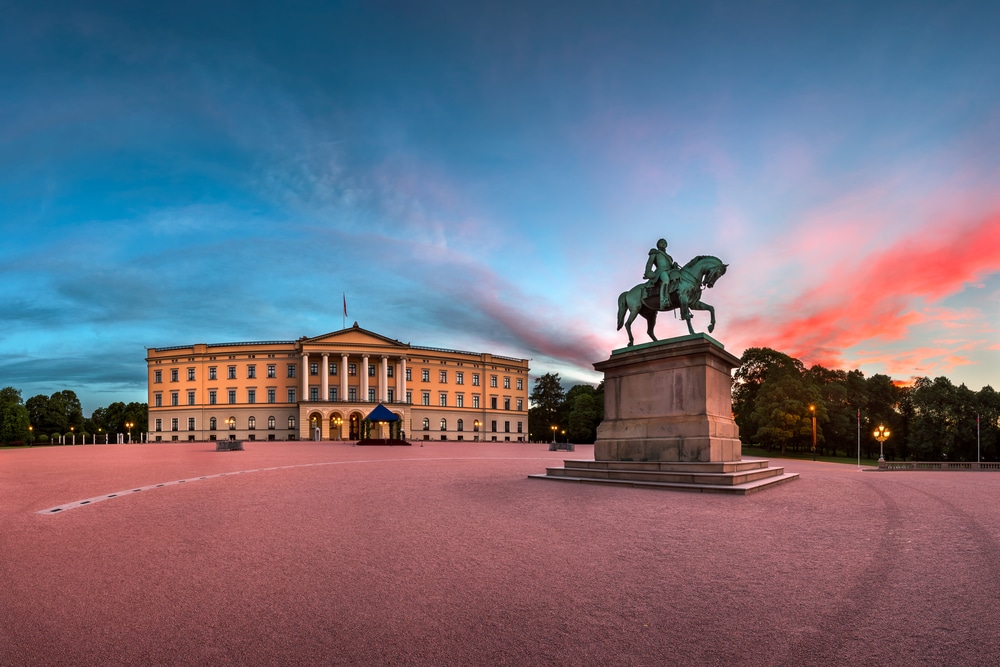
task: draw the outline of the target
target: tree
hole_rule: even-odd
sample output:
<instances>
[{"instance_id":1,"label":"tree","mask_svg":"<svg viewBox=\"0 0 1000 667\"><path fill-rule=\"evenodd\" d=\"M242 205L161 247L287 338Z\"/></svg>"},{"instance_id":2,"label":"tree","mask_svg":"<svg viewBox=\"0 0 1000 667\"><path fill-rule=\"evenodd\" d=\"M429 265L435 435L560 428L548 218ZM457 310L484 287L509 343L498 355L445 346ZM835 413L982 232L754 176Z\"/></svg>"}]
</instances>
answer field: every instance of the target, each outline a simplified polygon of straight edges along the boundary
<instances>
[{"instance_id":1,"label":"tree","mask_svg":"<svg viewBox=\"0 0 1000 667\"><path fill-rule=\"evenodd\" d=\"M802 445L808 442L811 447L812 426L810 404L816 408L817 424L826 420L826 409L815 386L794 369L785 369L768 375L757 393L752 421L758 427L751 435L751 439L768 447L779 447L783 455L789 445ZM821 435L818 430L817 437Z\"/></svg>"},{"instance_id":2,"label":"tree","mask_svg":"<svg viewBox=\"0 0 1000 667\"><path fill-rule=\"evenodd\" d=\"M600 393L593 387L589 385L576 385L567 392L564 403L565 409L565 418L560 422L566 424L567 435L570 441L576 443L593 443L596 438L596 430L603 417L603 386Z\"/></svg>"},{"instance_id":3,"label":"tree","mask_svg":"<svg viewBox=\"0 0 1000 667\"><path fill-rule=\"evenodd\" d=\"M27 441L29 437L29 416L27 408L22 404L21 391L9 386L0 390L0 442L5 443L20 441Z\"/></svg>"},{"instance_id":4,"label":"tree","mask_svg":"<svg viewBox=\"0 0 1000 667\"><path fill-rule=\"evenodd\" d=\"M531 395L529 396L532 406L529 410L529 432L537 438L546 439L544 435L550 433L551 426L556 425L565 395L559 374L548 373L536 379Z\"/></svg>"},{"instance_id":5,"label":"tree","mask_svg":"<svg viewBox=\"0 0 1000 667\"><path fill-rule=\"evenodd\" d=\"M31 397L25 402L25 406L28 411L30 423L34 428L36 432L53 430L47 420L48 414L48 396L40 394Z\"/></svg>"},{"instance_id":6,"label":"tree","mask_svg":"<svg viewBox=\"0 0 1000 667\"><path fill-rule=\"evenodd\" d=\"M733 388L733 412L741 433L748 437L757 432L760 426L755 420L757 396L768 376L777 372L792 372L800 375L805 371L802 362L770 348L747 348L741 358L741 364L734 375Z\"/></svg>"}]
</instances>

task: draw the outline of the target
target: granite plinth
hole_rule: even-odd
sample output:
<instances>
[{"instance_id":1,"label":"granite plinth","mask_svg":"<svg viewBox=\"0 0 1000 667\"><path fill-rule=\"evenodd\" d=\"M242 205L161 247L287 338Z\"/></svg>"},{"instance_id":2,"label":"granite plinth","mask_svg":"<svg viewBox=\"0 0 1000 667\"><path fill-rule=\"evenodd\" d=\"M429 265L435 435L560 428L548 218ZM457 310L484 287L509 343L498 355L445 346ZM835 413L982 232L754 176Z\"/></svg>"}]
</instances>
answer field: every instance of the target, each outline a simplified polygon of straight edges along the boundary
<instances>
[{"instance_id":1,"label":"granite plinth","mask_svg":"<svg viewBox=\"0 0 1000 667\"><path fill-rule=\"evenodd\" d=\"M738 428L732 416L731 371L739 365L739 359L726 351L719 342L704 334L696 334L613 351L609 359L593 365L605 375L605 419L598 428L594 459L602 461L717 462L739 461L742 457Z\"/></svg>"}]
</instances>

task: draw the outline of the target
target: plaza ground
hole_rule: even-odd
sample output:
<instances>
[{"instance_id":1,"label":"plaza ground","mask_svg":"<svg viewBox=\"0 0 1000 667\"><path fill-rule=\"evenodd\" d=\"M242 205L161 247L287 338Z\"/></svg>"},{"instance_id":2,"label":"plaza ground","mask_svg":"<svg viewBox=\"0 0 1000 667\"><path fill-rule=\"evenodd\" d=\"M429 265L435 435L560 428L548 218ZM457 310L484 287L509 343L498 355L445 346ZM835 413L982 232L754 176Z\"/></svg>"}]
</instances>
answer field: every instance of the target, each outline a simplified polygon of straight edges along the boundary
<instances>
[{"instance_id":1,"label":"plaza ground","mask_svg":"<svg viewBox=\"0 0 1000 667\"><path fill-rule=\"evenodd\" d=\"M579 445L574 453L550 452L545 444L428 442L424 447L363 448L344 443L247 443L244 452L217 452L208 444L115 445L0 450L0 665L995 665L1000 644L1000 474L977 472L860 472L856 466L775 460L801 479L748 497L684 493L527 479L566 458L592 458L593 448Z\"/></svg>"}]
</instances>

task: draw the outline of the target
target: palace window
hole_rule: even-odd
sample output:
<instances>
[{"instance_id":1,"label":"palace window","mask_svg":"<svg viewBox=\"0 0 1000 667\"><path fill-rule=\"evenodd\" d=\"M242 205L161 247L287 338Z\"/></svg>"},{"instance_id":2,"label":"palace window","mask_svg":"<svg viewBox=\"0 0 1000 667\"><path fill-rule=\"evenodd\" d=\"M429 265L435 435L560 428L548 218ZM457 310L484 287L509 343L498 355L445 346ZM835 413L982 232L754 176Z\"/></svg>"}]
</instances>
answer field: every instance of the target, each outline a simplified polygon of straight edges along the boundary
<instances>
[{"instance_id":1,"label":"palace window","mask_svg":"<svg viewBox=\"0 0 1000 667\"><path fill-rule=\"evenodd\" d=\"M506 376L505 375L503 382L503 388L508 389L510 389L511 384L510 381L510 377Z\"/></svg>"},{"instance_id":2,"label":"palace window","mask_svg":"<svg viewBox=\"0 0 1000 667\"><path fill-rule=\"evenodd\" d=\"M352 376L357 376L357 364L352 362L348 364L348 375L354 377Z\"/></svg>"},{"instance_id":3,"label":"palace window","mask_svg":"<svg viewBox=\"0 0 1000 667\"><path fill-rule=\"evenodd\" d=\"M296 403L296 391L293 387L287 390L287 403Z\"/></svg>"},{"instance_id":4,"label":"palace window","mask_svg":"<svg viewBox=\"0 0 1000 667\"><path fill-rule=\"evenodd\" d=\"M276 364L267 364L267 378L276 378Z\"/></svg>"},{"instance_id":5,"label":"palace window","mask_svg":"<svg viewBox=\"0 0 1000 667\"><path fill-rule=\"evenodd\" d=\"M247 389L247 400L248 404L255 404L256 400L256 389Z\"/></svg>"},{"instance_id":6,"label":"palace window","mask_svg":"<svg viewBox=\"0 0 1000 667\"><path fill-rule=\"evenodd\" d=\"M473 402L473 408L477 410L480 406L480 398L478 394L473 394L472 398Z\"/></svg>"},{"instance_id":7,"label":"palace window","mask_svg":"<svg viewBox=\"0 0 1000 667\"><path fill-rule=\"evenodd\" d=\"M523 390L523 379L517 379L516 382L516 389L519 391Z\"/></svg>"},{"instance_id":8,"label":"palace window","mask_svg":"<svg viewBox=\"0 0 1000 667\"><path fill-rule=\"evenodd\" d=\"M517 424L517 433L521 433L523 432L522 428L523 424L521 421L518 421Z\"/></svg>"},{"instance_id":9,"label":"palace window","mask_svg":"<svg viewBox=\"0 0 1000 667\"><path fill-rule=\"evenodd\" d=\"M250 416L248 419L248 430L255 430L256 426L256 421L254 416Z\"/></svg>"},{"instance_id":10,"label":"palace window","mask_svg":"<svg viewBox=\"0 0 1000 667\"><path fill-rule=\"evenodd\" d=\"M268 428L269 430L273 430L275 429L276 421L274 416L270 416L269 415L267 425L268 423Z\"/></svg>"},{"instance_id":11,"label":"palace window","mask_svg":"<svg viewBox=\"0 0 1000 667\"><path fill-rule=\"evenodd\" d=\"M495 375L491 375L490 378L490 387L495 389L498 385L497 384L497 376Z\"/></svg>"},{"instance_id":12,"label":"palace window","mask_svg":"<svg viewBox=\"0 0 1000 667\"><path fill-rule=\"evenodd\" d=\"M288 429L295 429L296 425L296 420L294 416L289 416L288 419Z\"/></svg>"},{"instance_id":13,"label":"palace window","mask_svg":"<svg viewBox=\"0 0 1000 667\"><path fill-rule=\"evenodd\" d=\"M510 422L505 420L504 425L504 432L509 433L510 431Z\"/></svg>"},{"instance_id":14,"label":"palace window","mask_svg":"<svg viewBox=\"0 0 1000 667\"><path fill-rule=\"evenodd\" d=\"M357 393L358 389L355 387L349 387L348 392L349 396L348 397L349 402L357 402Z\"/></svg>"},{"instance_id":15,"label":"palace window","mask_svg":"<svg viewBox=\"0 0 1000 667\"><path fill-rule=\"evenodd\" d=\"M376 390L373 388L369 388L368 393L368 401L371 402L375 402L376 400Z\"/></svg>"},{"instance_id":16,"label":"palace window","mask_svg":"<svg viewBox=\"0 0 1000 667\"><path fill-rule=\"evenodd\" d=\"M429 370L427 369L422 369L421 372L421 378L423 382L429 382Z\"/></svg>"},{"instance_id":17,"label":"palace window","mask_svg":"<svg viewBox=\"0 0 1000 667\"><path fill-rule=\"evenodd\" d=\"M430 404L430 392L422 392L422 405L427 406L431 405Z\"/></svg>"},{"instance_id":18,"label":"palace window","mask_svg":"<svg viewBox=\"0 0 1000 667\"><path fill-rule=\"evenodd\" d=\"M523 399L517 399L516 402L516 406L517 411L522 411L523 409Z\"/></svg>"},{"instance_id":19,"label":"palace window","mask_svg":"<svg viewBox=\"0 0 1000 667\"><path fill-rule=\"evenodd\" d=\"M161 407L162 405L162 395L161 393L158 393L154 394L154 403L155 407Z\"/></svg>"},{"instance_id":20,"label":"palace window","mask_svg":"<svg viewBox=\"0 0 1000 667\"><path fill-rule=\"evenodd\" d=\"M387 400L390 404L391 403L395 402L394 391L392 388L388 388L387 391Z\"/></svg>"},{"instance_id":21,"label":"palace window","mask_svg":"<svg viewBox=\"0 0 1000 667\"><path fill-rule=\"evenodd\" d=\"M442 383L447 383L447 371L442 369L439 373L439 382Z\"/></svg>"},{"instance_id":22,"label":"palace window","mask_svg":"<svg viewBox=\"0 0 1000 667\"><path fill-rule=\"evenodd\" d=\"M456 427L457 431L463 431L464 429L464 421L463 419L459 419L458 418Z\"/></svg>"},{"instance_id":23,"label":"palace window","mask_svg":"<svg viewBox=\"0 0 1000 667\"><path fill-rule=\"evenodd\" d=\"M405 380L408 381L412 381L412 369L410 368L406 368L405 373Z\"/></svg>"},{"instance_id":24,"label":"palace window","mask_svg":"<svg viewBox=\"0 0 1000 667\"><path fill-rule=\"evenodd\" d=\"M179 403L179 397L178 392L171 392L171 406L177 406Z\"/></svg>"},{"instance_id":25,"label":"palace window","mask_svg":"<svg viewBox=\"0 0 1000 667\"><path fill-rule=\"evenodd\" d=\"M237 400L236 399L236 390L228 390L228 400L229 404L236 404Z\"/></svg>"},{"instance_id":26,"label":"palace window","mask_svg":"<svg viewBox=\"0 0 1000 667\"><path fill-rule=\"evenodd\" d=\"M309 400L314 402L319 400L319 387L309 387Z\"/></svg>"},{"instance_id":27,"label":"palace window","mask_svg":"<svg viewBox=\"0 0 1000 667\"><path fill-rule=\"evenodd\" d=\"M478 373L474 373L472 376L472 385L475 386L479 386L480 384L480 377Z\"/></svg>"},{"instance_id":28,"label":"palace window","mask_svg":"<svg viewBox=\"0 0 1000 667\"><path fill-rule=\"evenodd\" d=\"M456 371L456 375L455 382L456 384L460 385L464 384L464 372L460 371Z\"/></svg>"},{"instance_id":29,"label":"palace window","mask_svg":"<svg viewBox=\"0 0 1000 667\"><path fill-rule=\"evenodd\" d=\"M429 425L430 423L429 418L424 417L422 422L422 426L425 431L429 430Z\"/></svg>"},{"instance_id":30,"label":"palace window","mask_svg":"<svg viewBox=\"0 0 1000 667\"><path fill-rule=\"evenodd\" d=\"M447 407L447 393L442 391L439 395L439 406L443 407Z\"/></svg>"},{"instance_id":31,"label":"palace window","mask_svg":"<svg viewBox=\"0 0 1000 667\"><path fill-rule=\"evenodd\" d=\"M208 392L209 400L209 404L214 406L217 402L217 391L215 390L211 390Z\"/></svg>"},{"instance_id":32,"label":"palace window","mask_svg":"<svg viewBox=\"0 0 1000 667\"><path fill-rule=\"evenodd\" d=\"M172 418L171 421L171 431L178 431L179 429L178 418Z\"/></svg>"},{"instance_id":33,"label":"palace window","mask_svg":"<svg viewBox=\"0 0 1000 667\"><path fill-rule=\"evenodd\" d=\"M178 380L178 370L176 369L171 369L170 373L171 375L171 382L177 382Z\"/></svg>"},{"instance_id":34,"label":"palace window","mask_svg":"<svg viewBox=\"0 0 1000 667\"><path fill-rule=\"evenodd\" d=\"M389 378L393 378L394 376L394 365L389 364L391 365L387 365L387 377Z\"/></svg>"},{"instance_id":35,"label":"palace window","mask_svg":"<svg viewBox=\"0 0 1000 667\"><path fill-rule=\"evenodd\" d=\"M194 431L195 429L195 418L193 417L189 417L188 420L188 431Z\"/></svg>"},{"instance_id":36,"label":"palace window","mask_svg":"<svg viewBox=\"0 0 1000 667\"><path fill-rule=\"evenodd\" d=\"M256 379L256 365L247 365L247 379Z\"/></svg>"},{"instance_id":37,"label":"palace window","mask_svg":"<svg viewBox=\"0 0 1000 667\"><path fill-rule=\"evenodd\" d=\"M497 421L492 419L491 424L491 429L492 433L497 431Z\"/></svg>"},{"instance_id":38,"label":"palace window","mask_svg":"<svg viewBox=\"0 0 1000 667\"><path fill-rule=\"evenodd\" d=\"M217 367L212 366L208 368L209 374L209 380L216 380L217 378Z\"/></svg>"},{"instance_id":39,"label":"palace window","mask_svg":"<svg viewBox=\"0 0 1000 667\"><path fill-rule=\"evenodd\" d=\"M329 387L329 395L328 400L333 401L338 401L338 387Z\"/></svg>"},{"instance_id":40,"label":"palace window","mask_svg":"<svg viewBox=\"0 0 1000 667\"><path fill-rule=\"evenodd\" d=\"M338 364L330 362L328 366L328 374L331 376L336 376L337 374L337 365Z\"/></svg>"},{"instance_id":41,"label":"palace window","mask_svg":"<svg viewBox=\"0 0 1000 667\"><path fill-rule=\"evenodd\" d=\"M270 387L267 391L267 403L272 404L276 402L276 390Z\"/></svg>"},{"instance_id":42,"label":"palace window","mask_svg":"<svg viewBox=\"0 0 1000 667\"><path fill-rule=\"evenodd\" d=\"M405 395L405 402L408 404L412 404L412 391L407 391Z\"/></svg>"},{"instance_id":43,"label":"palace window","mask_svg":"<svg viewBox=\"0 0 1000 667\"><path fill-rule=\"evenodd\" d=\"M504 400L504 410L510 410L510 398L505 397Z\"/></svg>"},{"instance_id":44,"label":"palace window","mask_svg":"<svg viewBox=\"0 0 1000 667\"><path fill-rule=\"evenodd\" d=\"M187 377L188 381L194 381L195 379L195 368L188 368L187 373Z\"/></svg>"},{"instance_id":45,"label":"palace window","mask_svg":"<svg viewBox=\"0 0 1000 667\"><path fill-rule=\"evenodd\" d=\"M497 409L498 401L497 397L490 397L490 401L491 409L495 410Z\"/></svg>"},{"instance_id":46,"label":"palace window","mask_svg":"<svg viewBox=\"0 0 1000 667\"><path fill-rule=\"evenodd\" d=\"M464 407L464 394L460 393L456 393L456 406L462 408L460 407Z\"/></svg>"},{"instance_id":47,"label":"palace window","mask_svg":"<svg viewBox=\"0 0 1000 667\"><path fill-rule=\"evenodd\" d=\"M287 364L287 378L296 378L296 364Z\"/></svg>"},{"instance_id":48,"label":"palace window","mask_svg":"<svg viewBox=\"0 0 1000 667\"><path fill-rule=\"evenodd\" d=\"M319 364L312 361L309 365L309 374L312 376L319 376Z\"/></svg>"},{"instance_id":49,"label":"palace window","mask_svg":"<svg viewBox=\"0 0 1000 667\"><path fill-rule=\"evenodd\" d=\"M214 432L217 428L217 420L215 417L211 417L209 421L209 429Z\"/></svg>"},{"instance_id":50,"label":"palace window","mask_svg":"<svg viewBox=\"0 0 1000 667\"><path fill-rule=\"evenodd\" d=\"M187 403L190 407L191 406L195 405L195 392L193 391L188 391L187 394Z\"/></svg>"},{"instance_id":51,"label":"palace window","mask_svg":"<svg viewBox=\"0 0 1000 667\"><path fill-rule=\"evenodd\" d=\"M236 429L236 422L235 418L232 416L228 419L229 429L231 431Z\"/></svg>"},{"instance_id":52,"label":"palace window","mask_svg":"<svg viewBox=\"0 0 1000 667\"><path fill-rule=\"evenodd\" d=\"M237 375L236 374L236 366L228 366L228 379L236 379Z\"/></svg>"},{"instance_id":53,"label":"palace window","mask_svg":"<svg viewBox=\"0 0 1000 667\"><path fill-rule=\"evenodd\" d=\"M447 429L447 421L445 418L441 418L440 421L440 430L442 431L446 431Z\"/></svg>"},{"instance_id":54,"label":"palace window","mask_svg":"<svg viewBox=\"0 0 1000 667\"><path fill-rule=\"evenodd\" d=\"M154 430L158 432L163 430L162 429L162 419L158 418L154 420Z\"/></svg>"},{"instance_id":55,"label":"palace window","mask_svg":"<svg viewBox=\"0 0 1000 667\"><path fill-rule=\"evenodd\" d=\"M154 373L154 383L162 383L162 371L160 370L155 370Z\"/></svg>"},{"instance_id":56,"label":"palace window","mask_svg":"<svg viewBox=\"0 0 1000 667\"><path fill-rule=\"evenodd\" d=\"M376 368L374 364L369 364L368 367L368 376L371 377L375 377L376 375Z\"/></svg>"}]
</instances>

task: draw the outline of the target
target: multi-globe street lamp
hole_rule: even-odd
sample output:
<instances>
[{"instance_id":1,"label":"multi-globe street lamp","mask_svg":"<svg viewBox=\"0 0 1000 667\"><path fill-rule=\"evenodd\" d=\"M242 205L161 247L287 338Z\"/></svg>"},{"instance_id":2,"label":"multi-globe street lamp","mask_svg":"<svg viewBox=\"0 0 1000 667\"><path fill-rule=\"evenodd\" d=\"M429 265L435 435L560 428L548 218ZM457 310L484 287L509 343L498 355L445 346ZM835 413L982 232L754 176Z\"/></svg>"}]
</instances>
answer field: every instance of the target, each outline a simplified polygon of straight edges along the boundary
<instances>
[{"instance_id":1,"label":"multi-globe street lamp","mask_svg":"<svg viewBox=\"0 0 1000 667\"><path fill-rule=\"evenodd\" d=\"M551 425L552 435L552 444L556 444L556 435L558 428L557 426L553 425L552 427Z\"/></svg>"},{"instance_id":2,"label":"multi-globe street lamp","mask_svg":"<svg viewBox=\"0 0 1000 667\"><path fill-rule=\"evenodd\" d=\"M811 412L812 432L812 449L814 460L816 462L816 446L817 440L816 421L815 406L810 404L809 408Z\"/></svg>"},{"instance_id":3,"label":"multi-globe street lamp","mask_svg":"<svg viewBox=\"0 0 1000 667\"><path fill-rule=\"evenodd\" d=\"M891 433L889 429L882 425L879 425L873 434L875 438L880 444L880 449L879 466L883 467L885 463L884 459L883 446L884 441L890 437Z\"/></svg>"},{"instance_id":4,"label":"multi-globe street lamp","mask_svg":"<svg viewBox=\"0 0 1000 667\"><path fill-rule=\"evenodd\" d=\"M126 422L125 425L127 429L128 437L128 444L131 444L131 432L133 425L134 427L134 422L129 421L131 422Z\"/></svg>"}]
</instances>

